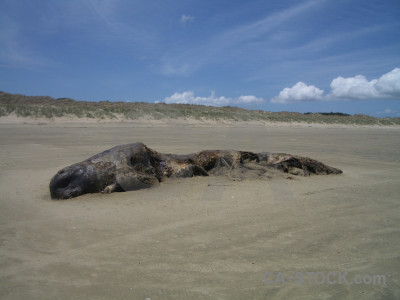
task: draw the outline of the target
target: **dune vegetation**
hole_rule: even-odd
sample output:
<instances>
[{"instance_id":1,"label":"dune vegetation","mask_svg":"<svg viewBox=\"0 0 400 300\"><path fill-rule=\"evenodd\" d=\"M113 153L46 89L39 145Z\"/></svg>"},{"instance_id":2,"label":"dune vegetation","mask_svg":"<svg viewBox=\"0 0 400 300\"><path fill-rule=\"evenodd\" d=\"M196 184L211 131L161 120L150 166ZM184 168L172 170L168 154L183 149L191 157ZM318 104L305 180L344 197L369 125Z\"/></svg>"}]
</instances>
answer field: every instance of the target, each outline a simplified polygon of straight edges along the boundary
<instances>
[{"instance_id":1,"label":"dune vegetation","mask_svg":"<svg viewBox=\"0 0 400 300\"><path fill-rule=\"evenodd\" d=\"M228 121L232 122L239 121L284 122L318 123L331 124L376 125L400 125L400 118L380 118L359 114L353 115L337 112L305 113L291 112L284 111L280 112L272 112L260 110L247 110L242 108L226 106L227 107L217 107L200 105L180 104L151 103L141 102L119 102L101 101L97 102L79 101L68 98L60 98L56 99L46 96L29 96L0 92L0 117L14 115L18 117L39 118L56 119L62 117L72 117L88 119L96 119L100 120L109 119L122 120L120 119L133 120L146 117L156 120L169 119L193 119L201 121Z\"/></svg>"}]
</instances>

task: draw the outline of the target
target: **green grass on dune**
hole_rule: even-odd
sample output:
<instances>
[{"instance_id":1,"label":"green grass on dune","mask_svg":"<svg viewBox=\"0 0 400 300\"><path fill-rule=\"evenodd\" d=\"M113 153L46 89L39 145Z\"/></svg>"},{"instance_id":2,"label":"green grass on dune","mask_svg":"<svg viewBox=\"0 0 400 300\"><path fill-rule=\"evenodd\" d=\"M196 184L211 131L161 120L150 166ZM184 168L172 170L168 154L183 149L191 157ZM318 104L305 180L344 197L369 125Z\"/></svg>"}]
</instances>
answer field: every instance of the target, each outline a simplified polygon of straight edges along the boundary
<instances>
[{"instance_id":1,"label":"green grass on dune","mask_svg":"<svg viewBox=\"0 0 400 300\"><path fill-rule=\"evenodd\" d=\"M217 107L198 105L153 103L135 102L136 103L102 101L98 102L77 101L66 98L54 99L50 97L40 96L28 96L4 93L0 91L0 117L13 114L19 117L44 118L53 119L61 117L71 117L95 119L115 119L121 116L127 119L135 120L141 117L150 117L154 119L165 119L192 118L197 120L228 121L253 121L276 122L294 122L309 123L338 124L373 125L400 125L400 118L378 118L365 115L351 115L340 113L305 113L305 114L293 112L272 112L257 110L246 110L241 108L231 107Z\"/></svg>"}]
</instances>

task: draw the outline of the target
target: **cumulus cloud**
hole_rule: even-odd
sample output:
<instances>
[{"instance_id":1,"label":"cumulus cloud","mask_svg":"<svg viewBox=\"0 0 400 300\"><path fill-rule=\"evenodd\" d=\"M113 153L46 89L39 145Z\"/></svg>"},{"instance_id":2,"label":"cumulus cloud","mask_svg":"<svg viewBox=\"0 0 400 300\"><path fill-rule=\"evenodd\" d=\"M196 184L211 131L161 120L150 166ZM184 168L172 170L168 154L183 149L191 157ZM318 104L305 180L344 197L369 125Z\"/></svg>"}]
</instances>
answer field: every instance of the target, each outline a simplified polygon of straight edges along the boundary
<instances>
[{"instance_id":1,"label":"cumulus cloud","mask_svg":"<svg viewBox=\"0 0 400 300\"><path fill-rule=\"evenodd\" d=\"M338 77L333 80L331 84L331 95L336 98L357 99L385 99L400 98L400 68L396 68L389 72L383 75L379 79L375 79L368 81L364 75L356 75L358 76L348 78Z\"/></svg>"},{"instance_id":2,"label":"cumulus cloud","mask_svg":"<svg viewBox=\"0 0 400 300\"><path fill-rule=\"evenodd\" d=\"M396 68L391 71L383 75L377 79L368 80L364 75L357 75L353 77L349 77L345 78L340 76L332 80L330 85L331 89L330 93L324 96L324 91L312 85L307 85L303 82L299 82L291 88L285 88L280 92L278 96L271 99L271 103L288 103L308 101L317 101L343 99L354 100L394 99L400 99L400 68Z\"/></svg>"},{"instance_id":3,"label":"cumulus cloud","mask_svg":"<svg viewBox=\"0 0 400 300\"><path fill-rule=\"evenodd\" d=\"M297 103L307 101L322 101L346 99L350 100L375 99L400 99L400 68L396 68L391 71L383 75L379 78L368 81L366 77L361 75L345 78L340 76L332 80L330 85L331 89L330 93L325 94L323 90L313 85L309 85L300 81L293 86L285 88L275 97L270 100L271 103L283 104L290 103ZM258 104L266 101L253 95L244 95L236 98L224 97L225 96L216 97L213 91L210 96L204 97L196 96L193 91L186 91L182 93L175 93L169 97L166 97L163 102L169 104L169 103L190 104L214 106L243 105ZM386 111L380 113L394 113Z\"/></svg>"},{"instance_id":4,"label":"cumulus cloud","mask_svg":"<svg viewBox=\"0 0 400 300\"><path fill-rule=\"evenodd\" d=\"M339 76L332 81L330 85L331 89L331 95L336 98L361 99L375 98L379 95L374 87L375 83L376 85L377 79L369 81L362 75L358 75L354 77L344 78Z\"/></svg>"},{"instance_id":5,"label":"cumulus cloud","mask_svg":"<svg viewBox=\"0 0 400 300\"><path fill-rule=\"evenodd\" d=\"M195 96L194 92L190 91L186 91L182 93L175 93L169 97L164 98L164 102L168 104L172 103L185 104L191 104L213 106L219 106L238 105L255 104L260 103L264 101L262 98L258 98L252 95L247 95L241 96L237 98L230 98L222 96L216 97L213 91L209 97L203 97Z\"/></svg>"},{"instance_id":6,"label":"cumulus cloud","mask_svg":"<svg viewBox=\"0 0 400 300\"><path fill-rule=\"evenodd\" d=\"M400 68L396 68L390 72L383 75L379 78L375 85L376 90L381 94L390 96L400 98Z\"/></svg>"},{"instance_id":7,"label":"cumulus cloud","mask_svg":"<svg viewBox=\"0 0 400 300\"><path fill-rule=\"evenodd\" d=\"M293 87L289 88L285 88L280 92L278 96L271 99L271 103L289 103L305 101L316 101L323 100L324 91L312 85L307 85L302 82L297 82Z\"/></svg>"}]
</instances>

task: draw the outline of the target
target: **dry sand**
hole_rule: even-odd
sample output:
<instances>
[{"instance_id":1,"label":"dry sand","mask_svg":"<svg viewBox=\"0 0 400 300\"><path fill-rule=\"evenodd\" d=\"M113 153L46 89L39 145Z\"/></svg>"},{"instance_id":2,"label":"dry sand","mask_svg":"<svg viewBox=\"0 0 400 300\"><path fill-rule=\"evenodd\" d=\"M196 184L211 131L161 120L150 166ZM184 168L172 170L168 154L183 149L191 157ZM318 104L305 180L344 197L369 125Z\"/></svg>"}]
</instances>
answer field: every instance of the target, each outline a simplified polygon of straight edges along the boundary
<instances>
[{"instance_id":1,"label":"dry sand","mask_svg":"<svg viewBox=\"0 0 400 300\"><path fill-rule=\"evenodd\" d=\"M400 129L256 126L137 126L133 124L54 124L41 125L0 124L0 185L0 299L288 299L400 299L400 211L399 207ZM48 185L51 178L59 169L116 145L141 141L160 152L188 153L206 149L235 149L239 150L285 152L311 157L343 170L345 174L336 176L315 176L290 180L274 179L270 181L250 180L235 182L223 177L208 177L170 180L152 189L106 195L97 194L85 195L72 200L54 201L50 199ZM355 275L360 275L367 283L347 284L338 280L339 271L352 283ZM373 275L385 275L386 284L368 284ZM306 272L322 272L314 279L309 284ZM304 275L302 284L288 277L295 276L297 271ZM337 272L331 277L319 285L328 272Z\"/></svg>"}]
</instances>

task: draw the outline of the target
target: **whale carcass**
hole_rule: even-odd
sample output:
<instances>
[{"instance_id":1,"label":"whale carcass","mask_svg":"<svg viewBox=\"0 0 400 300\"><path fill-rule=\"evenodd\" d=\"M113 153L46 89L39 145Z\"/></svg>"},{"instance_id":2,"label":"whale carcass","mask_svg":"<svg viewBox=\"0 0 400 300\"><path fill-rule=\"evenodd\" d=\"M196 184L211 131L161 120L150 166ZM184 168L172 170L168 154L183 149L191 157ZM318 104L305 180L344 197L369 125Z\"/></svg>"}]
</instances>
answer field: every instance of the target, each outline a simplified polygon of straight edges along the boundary
<instances>
[{"instance_id":1,"label":"whale carcass","mask_svg":"<svg viewBox=\"0 0 400 300\"><path fill-rule=\"evenodd\" d=\"M95 155L83 161L64 168L57 172L51 180L50 185L50 194L53 199L64 199L73 198L88 193L105 193L131 191L150 187L158 184L167 178L172 177L214 176L223 175L238 179L261 177L266 174L283 173L306 176L314 174L318 175L341 174L341 170L331 167L313 159L284 153L271 153L267 152L255 153L247 151L225 150L208 150L186 155L164 154L155 151L142 143L134 143L132 144L120 145Z\"/></svg>"}]
</instances>

